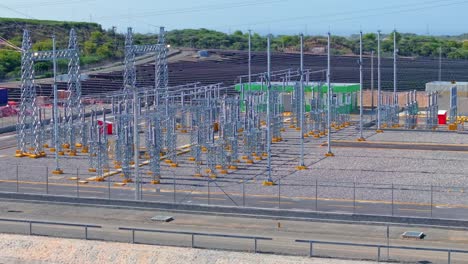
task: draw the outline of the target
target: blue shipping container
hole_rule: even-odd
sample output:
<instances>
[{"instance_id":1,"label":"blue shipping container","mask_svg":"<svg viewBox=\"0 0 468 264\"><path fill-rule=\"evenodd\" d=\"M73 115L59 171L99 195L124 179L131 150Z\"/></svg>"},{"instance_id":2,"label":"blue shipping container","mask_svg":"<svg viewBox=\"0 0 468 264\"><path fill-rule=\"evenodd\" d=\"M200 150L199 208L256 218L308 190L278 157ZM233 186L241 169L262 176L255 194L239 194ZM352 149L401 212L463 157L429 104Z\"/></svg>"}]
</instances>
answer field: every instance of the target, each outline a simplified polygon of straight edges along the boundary
<instances>
[{"instance_id":1,"label":"blue shipping container","mask_svg":"<svg viewBox=\"0 0 468 264\"><path fill-rule=\"evenodd\" d=\"M4 106L7 105L8 101L8 89L6 88L0 88L0 106Z\"/></svg>"}]
</instances>

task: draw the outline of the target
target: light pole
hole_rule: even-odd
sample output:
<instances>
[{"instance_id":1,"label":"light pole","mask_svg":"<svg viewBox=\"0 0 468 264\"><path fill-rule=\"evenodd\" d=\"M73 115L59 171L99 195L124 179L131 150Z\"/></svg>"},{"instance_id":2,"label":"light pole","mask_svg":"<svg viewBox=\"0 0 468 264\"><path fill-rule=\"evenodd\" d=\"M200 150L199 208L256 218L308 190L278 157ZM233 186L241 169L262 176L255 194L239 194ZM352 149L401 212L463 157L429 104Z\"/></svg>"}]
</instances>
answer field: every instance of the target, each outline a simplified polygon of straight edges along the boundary
<instances>
[{"instance_id":1,"label":"light pole","mask_svg":"<svg viewBox=\"0 0 468 264\"><path fill-rule=\"evenodd\" d=\"M393 102L394 116L392 117L394 122L392 122L394 126L395 127L399 127L399 120L398 116L399 112L399 106L397 90L397 80L398 82L397 75L397 58L398 54L397 41L397 32L398 31L394 30L394 52L393 56L394 70L394 87Z\"/></svg>"},{"instance_id":2,"label":"light pole","mask_svg":"<svg viewBox=\"0 0 468 264\"><path fill-rule=\"evenodd\" d=\"M331 111L332 97L331 76L331 34L332 33L328 32L328 44L327 65L327 76L328 96L328 116L327 121L328 131L327 140L328 152L324 155L328 157L333 157L334 155L331 148Z\"/></svg>"},{"instance_id":3,"label":"light pole","mask_svg":"<svg viewBox=\"0 0 468 264\"><path fill-rule=\"evenodd\" d=\"M251 89L251 51L252 47L251 38L251 30L249 29L248 47L248 76L249 88L249 92Z\"/></svg>"},{"instance_id":4,"label":"light pole","mask_svg":"<svg viewBox=\"0 0 468 264\"><path fill-rule=\"evenodd\" d=\"M377 133L382 133L383 131L381 128L381 105L382 101L381 94L381 32L379 29L378 34L378 60L378 68L377 72L378 76L378 85L377 104Z\"/></svg>"},{"instance_id":5,"label":"light pole","mask_svg":"<svg viewBox=\"0 0 468 264\"><path fill-rule=\"evenodd\" d=\"M267 168L267 177L265 181L264 180L263 185L267 186L271 186L275 184L274 183L271 177L271 127L270 129L271 123L270 95L271 83L271 79L270 81L271 73L271 39L271 35L268 35L267 40L267 79L267 89L266 94L267 110L266 108L267 114L267 128L266 126L267 132Z\"/></svg>"},{"instance_id":6,"label":"light pole","mask_svg":"<svg viewBox=\"0 0 468 264\"><path fill-rule=\"evenodd\" d=\"M365 139L363 136L363 40L362 42L363 34L361 30L360 35L360 55L359 60L360 80L360 125L359 123L360 136L358 139L358 141L365 141Z\"/></svg>"},{"instance_id":7,"label":"light pole","mask_svg":"<svg viewBox=\"0 0 468 264\"><path fill-rule=\"evenodd\" d=\"M139 121L139 101L138 94L137 90L135 86L133 86L128 88L132 89L133 95L133 118L134 128L133 126L134 131L133 135L134 155L134 161L135 183L135 200L139 200L141 199L140 192L140 186L139 163L139 146L140 142L139 137L139 131L138 127Z\"/></svg>"},{"instance_id":8,"label":"light pole","mask_svg":"<svg viewBox=\"0 0 468 264\"><path fill-rule=\"evenodd\" d=\"M59 159L58 154L60 147L59 148L58 121L58 99L56 74L57 70L56 53L56 46L55 35L52 36L53 52L53 77L54 75L53 84L53 91L54 97L53 106L54 132L54 136L55 158L55 168L52 172L52 174L63 174L63 170L59 168Z\"/></svg>"},{"instance_id":9,"label":"light pole","mask_svg":"<svg viewBox=\"0 0 468 264\"><path fill-rule=\"evenodd\" d=\"M374 50L372 50L371 53L371 106L372 114L374 114Z\"/></svg>"},{"instance_id":10,"label":"light pole","mask_svg":"<svg viewBox=\"0 0 468 264\"><path fill-rule=\"evenodd\" d=\"M299 170L303 170L307 169L304 162L304 132L305 134L304 127L304 77L303 79L304 73L304 37L302 33L300 36L300 103L300 117L301 139L301 143L300 160L299 164L296 169Z\"/></svg>"}]
</instances>

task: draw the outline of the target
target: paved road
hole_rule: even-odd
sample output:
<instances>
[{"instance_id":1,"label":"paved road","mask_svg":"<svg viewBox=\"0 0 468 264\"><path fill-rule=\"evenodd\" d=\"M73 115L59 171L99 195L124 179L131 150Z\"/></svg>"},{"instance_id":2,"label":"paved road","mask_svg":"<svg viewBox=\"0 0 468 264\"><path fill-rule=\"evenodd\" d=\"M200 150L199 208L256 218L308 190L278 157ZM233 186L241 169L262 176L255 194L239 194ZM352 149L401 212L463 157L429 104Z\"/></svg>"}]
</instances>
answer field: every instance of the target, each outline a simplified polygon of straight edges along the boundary
<instances>
[{"instance_id":1,"label":"paved road","mask_svg":"<svg viewBox=\"0 0 468 264\"><path fill-rule=\"evenodd\" d=\"M257 248L262 252L269 252L299 255L308 255L308 245L294 243L294 239L309 239L325 241L339 241L355 243L388 244L395 246L408 246L459 249L466 249L468 231L446 230L423 228L391 226L389 239L387 243L386 226L350 225L345 224L293 221L279 221L274 220L177 213L172 213L150 210L115 209L106 207L94 207L2 201L0 205L0 218L28 219L65 222L95 224L104 226L102 230L89 230L89 236L94 239L99 239L126 242L131 242L131 234L127 231L119 231L118 226L181 231L271 237L274 241L260 241ZM363 259L375 259L377 250L355 247L322 246L314 246L315 255ZM253 250L253 241L235 239L200 237L196 237L196 246L209 248L247 250ZM191 239L188 235L157 234L136 232L135 240L140 243L185 246L189 246ZM447 254L425 252L421 254L409 251L391 250L389 256L391 260L421 261L425 263L446 263ZM79 238L83 236L83 230L75 228L54 227L45 225L33 225L34 234L73 237ZM27 233L27 227L23 224L0 222L0 232ZM402 233L411 230L424 232L427 236L423 241L405 240L400 237ZM168 223L154 222L149 219L156 215L169 215L174 217L174 221ZM460 254L453 254L451 263L464 263L467 257ZM383 250L381 255L386 259L387 251Z\"/></svg>"}]
</instances>

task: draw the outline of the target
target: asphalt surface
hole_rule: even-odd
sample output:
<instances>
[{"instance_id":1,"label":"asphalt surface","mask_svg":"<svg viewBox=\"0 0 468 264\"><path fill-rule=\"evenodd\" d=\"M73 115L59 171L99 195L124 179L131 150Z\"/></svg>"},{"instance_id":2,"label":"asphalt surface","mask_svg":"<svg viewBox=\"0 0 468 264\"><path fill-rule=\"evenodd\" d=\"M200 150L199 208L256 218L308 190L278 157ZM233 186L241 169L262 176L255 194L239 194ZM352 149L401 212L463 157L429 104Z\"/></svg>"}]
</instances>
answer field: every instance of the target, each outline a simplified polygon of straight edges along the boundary
<instances>
[{"instance_id":1,"label":"asphalt surface","mask_svg":"<svg viewBox=\"0 0 468 264\"><path fill-rule=\"evenodd\" d=\"M164 212L153 210L146 210L118 209L106 207L96 207L3 201L0 205L0 218L38 220L87 224L102 225L102 229L88 229L88 234L91 239L124 242L131 242L131 232L118 230L119 227L130 227L171 231L199 232L203 233L268 237L273 241L258 241L258 251L266 253L301 255L308 255L309 246L305 244L300 244L293 242L297 239L386 245L452 249L466 249L468 231L460 230L446 230L423 227L416 227L390 226L387 240L387 226L295 221L280 221L269 219L261 219ZM349 247L326 245L314 245L314 255L325 257L334 257L352 259L376 259L376 248ZM214 237L205 237L195 236L195 247L232 250L253 251L254 242L250 240ZM388 251L388 259L395 261L403 261L417 263L447 263L447 253L422 252L397 250ZM135 242L139 243L180 246L190 247L191 239L190 235L162 234L135 232ZM38 224L34 224L32 230L33 234L38 235L83 238L84 232L83 228L53 226ZM23 223L0 222L0 232L25 234L29 232L28 225ZM417 231L426 233L425 240L407 240L401 238L401 234L407 231ZM166 223L153 221L149 218L156 216L172 216L174 221ZM452 254L452 263L466 263L466 256L459 254ZM383 260L387 259L387 251L383 249L380 256Z\"/></svg>"},{"instance_id":2,"label":"asphalt surface","mask_svg":"<svg viewBox=\"0 0 468 264\"><path fill-rule=\"evenodd\" d=\"M168 184L158 185L143 185L141 199L147 201L183 204L198 204L261 208L276 208L292 210L301 210L340 213L349 213L369 215L400 216L468 220L468 207L461 205L451 205L418 203L382 201L369 201L338 199L332 199L321 196L315 197L290 197L286 194L282 194L279 185L272 187L279 191L278 195L267 195L243 194L241 189L239 193L226 193L218 190L212 182L210 188L203 192L199 191L191 191L187 188L181 188L178 184L174 192L174 187ZM115 186L109 182L98 185L83 184L76 181L70 181L70 183L54 183L18 181L18 185L15 180L1 180L0 185L0 192L14 192L34 194L43 194L78 197L129 200L135 199L135 189L130 186Z\"/></svg>"}]
</instances>

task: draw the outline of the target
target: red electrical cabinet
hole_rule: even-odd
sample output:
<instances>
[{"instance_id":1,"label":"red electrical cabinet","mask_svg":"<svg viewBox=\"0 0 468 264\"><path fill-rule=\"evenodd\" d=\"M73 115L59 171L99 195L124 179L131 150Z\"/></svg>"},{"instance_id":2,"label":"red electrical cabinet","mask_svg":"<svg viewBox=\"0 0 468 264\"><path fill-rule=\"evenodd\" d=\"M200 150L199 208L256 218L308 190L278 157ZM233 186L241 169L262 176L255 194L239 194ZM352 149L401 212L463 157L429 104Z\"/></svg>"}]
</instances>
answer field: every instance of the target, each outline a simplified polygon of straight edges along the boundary
<instances>
[{"instance_id":1,"label":"red electrical cabinet","mask_svg":"<svg viewBox=\"0 0 468 264\"><path fill-rule=\"evenodd\" d=\"M438 113L438 124L441 125L446 125L447 123L447 112L449 111L445 110L439 110Z\"/></svg>"},{"instance_id":2,"label":"red electrical cabinet","mask_svg":"<svg viewBox=\"0 0 468 264\"><path fill-rule=\"evenodd\" d=\"M108 121L106 121L106 123L104 127L105 131L106 131L107 135L112 135L113 133L113 123ZM103 132L103 128L102 130L103 124L103 120L97 120L98 124L101 128L100 127L100 131L101 135Z\"/></svg>"}]
</instances>

